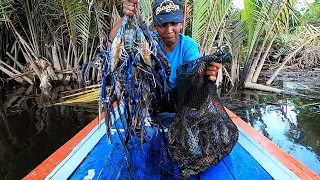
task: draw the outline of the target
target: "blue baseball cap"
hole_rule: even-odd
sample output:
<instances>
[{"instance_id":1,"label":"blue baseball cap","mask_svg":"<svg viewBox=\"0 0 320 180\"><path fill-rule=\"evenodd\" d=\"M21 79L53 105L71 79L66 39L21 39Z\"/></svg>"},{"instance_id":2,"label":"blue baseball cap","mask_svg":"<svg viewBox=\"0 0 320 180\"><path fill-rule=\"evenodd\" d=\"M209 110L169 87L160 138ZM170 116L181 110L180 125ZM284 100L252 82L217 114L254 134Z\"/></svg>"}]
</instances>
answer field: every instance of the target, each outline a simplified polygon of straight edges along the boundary
<instances>
[{"instance_id":1,"label":"blue baseball cap","mask_svg":"<svg viewBox=\"0 0 320 180\"><path fill-rule=\"evenodd\" d=\"M184 20L180 2L177 0L157 0L153 5L153 24L156 26L164 24L170 22L178 23L182 23Z\"/></svg>"}]
</instances>

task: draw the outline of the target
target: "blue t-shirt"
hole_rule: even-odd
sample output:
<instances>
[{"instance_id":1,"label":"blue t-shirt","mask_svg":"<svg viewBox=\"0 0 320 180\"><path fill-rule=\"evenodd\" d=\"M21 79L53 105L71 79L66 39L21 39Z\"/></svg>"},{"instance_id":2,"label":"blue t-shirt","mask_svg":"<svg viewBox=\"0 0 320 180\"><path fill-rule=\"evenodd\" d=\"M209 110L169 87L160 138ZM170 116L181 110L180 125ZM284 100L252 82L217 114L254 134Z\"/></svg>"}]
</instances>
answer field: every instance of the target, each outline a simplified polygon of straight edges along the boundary
<instances>
[{"instance_id":1,"label":"blue t-shirt","mask_svg":"<svg viewBox=\"0 0 320 180\"><path fill-rule=\"evenodd\" d=\"M159 44L168 59L171 66L171 74L169 78L169 85L170 89L172 89L176 87L177 83L176 71L178 66L185 63L196 59L200 57L199 49L198 45L191 37L182 35L183 34L179 34L178 40L177 44L175 48L172 52L165 52L161 42Z\"/></svg>"}]
</instances>

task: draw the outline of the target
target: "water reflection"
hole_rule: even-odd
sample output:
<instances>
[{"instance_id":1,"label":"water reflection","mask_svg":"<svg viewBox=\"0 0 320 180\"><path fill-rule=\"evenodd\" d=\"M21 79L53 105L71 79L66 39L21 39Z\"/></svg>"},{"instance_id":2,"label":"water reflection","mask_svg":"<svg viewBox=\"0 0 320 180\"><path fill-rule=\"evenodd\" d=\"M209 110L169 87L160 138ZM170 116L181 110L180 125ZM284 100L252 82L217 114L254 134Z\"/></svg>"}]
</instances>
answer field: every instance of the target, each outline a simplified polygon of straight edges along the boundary
<instances>
[{"instance_id":1,"label":"water reflection","mask_svg":"<svg viewBox=\"0 0 320 180\"><path fill-rule=\"evenodd\" d=\"M29 87L14 89L6 89L1 91L0 100L0 179L21 179L79 131L95 117L98 111L94 109L74 108L59 106L49 108L45 108L46 105L60 96L62 91L75 89L75 87L66 86L68 87L61 86L53 89L51 95L44 95L38 90L33 87ZM298 97L282 96L259 92L245 91L241 93L231 93L223 99L224 104L248 123L287 152L318 174L320 174L320 105L308 106L303 106L310 104L319 102L319 99L310 99ZM292 83L285 83L284 88L305 94L310 94L314 97L320 97L320 85L308 84L309 88L304 85L299 86L298 82ZM298 88L303 86L303 90Z\"/></svg>"},{"instance_id":2,"label":"water reflection","mask_svg":"<svg viewBox=\"0 0 320 180\"><path fill-rule=\"evenodd\" d=\"M21 179L50 155L79 131L95 117L97 113L95 109L74 108L58 106L49 108L44 108L45 104L57 98L62 91L66 90L66 87L59 87L52 90L54 92L49 95L40 94L38 90L32 87L24 88L14 89L6 89L1 91L0 100L0 179Z\"/></svg>"},{"instance_id":3,"label":"water reflection","mask_svg":"<svg viewBox=\"0 0 320 180\"><path fill-rule=\"evenodd\" d=\"M302 105L312 104L316 104L320 102L320 99L310 99L299 97L281 96L277 96L273 94L263 93L259 93L252 91L245 91L240 94L234 94L232 100L223 98L225 105L233 111L249 124L265 136L276 144L282 149L290 154L313 171L320 175L320 105L310 106L305 107ZM317 93L313 91L312 95L320 97ZM296 90L300 92L306 93L307 92L300 89Z\"/></svg>"}]
</instances>

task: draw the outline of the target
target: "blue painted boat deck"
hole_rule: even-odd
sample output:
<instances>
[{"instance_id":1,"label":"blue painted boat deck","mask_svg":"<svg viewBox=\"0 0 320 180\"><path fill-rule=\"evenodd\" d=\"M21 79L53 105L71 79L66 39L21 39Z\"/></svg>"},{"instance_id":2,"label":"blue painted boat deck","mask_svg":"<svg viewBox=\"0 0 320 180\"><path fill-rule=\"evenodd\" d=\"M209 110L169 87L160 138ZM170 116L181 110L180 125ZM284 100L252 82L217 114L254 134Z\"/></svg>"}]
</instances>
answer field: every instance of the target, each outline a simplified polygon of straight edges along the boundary
<instances>
[{"instance_id":1,"label":"blue painted boat deck","mask_svg":"<svg viewBox=\"0 0 320 180\"><path fill-rule=\"evenodd\" d=\"M130 179L130 176L125 159L123 147L116 133L113 136L113 143L108 145L107 135L103 136L99 142L68 179L86 179ZM132 156L132 160L134 164L134 170L131 171L133 179L145 179L149 180L172 179L179 179L177 166L173 165L166 157L163 149L162 148L160 137L152 139L149 143L144 143L142 151L141 145L139 140L130 143L129 151ZM249 153L238 143L237 143L230 154L221 161L215 166L196 176L189 179L211 180L212 179L244 179L248 180L265 179L272 179L271 177Z\"/></svg>"}]
</instances>

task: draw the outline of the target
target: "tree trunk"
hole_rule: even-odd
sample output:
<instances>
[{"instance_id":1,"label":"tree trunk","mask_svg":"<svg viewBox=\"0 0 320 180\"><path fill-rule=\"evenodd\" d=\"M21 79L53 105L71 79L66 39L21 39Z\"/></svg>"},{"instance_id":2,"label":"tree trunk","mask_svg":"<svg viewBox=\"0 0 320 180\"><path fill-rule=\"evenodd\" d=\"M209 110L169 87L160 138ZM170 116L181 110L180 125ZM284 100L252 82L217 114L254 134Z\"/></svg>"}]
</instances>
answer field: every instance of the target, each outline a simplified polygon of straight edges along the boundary
<instances>
[{"instance_id":1,"label":"tree trunk","mask_svg":"<svg viewBox=\"0 0 320 180\"><path fill-rule=\"evenodd\" d=\"M11 70L12 71L18 75L21 74L20 72L10 66L4 62L0 60L0 64L1 63ZM22 76L22 78L28 82L29 84L33 84L32 80L31 80L27 77L26 76ZM14 73L13 75L15 75Z\"/></svg>"},{"instance_id":2,"label":"tree trunk","mask_svg":"<svg viewBox=\"0 0 320 180\"><path fill-rule=\"evenodd\" d=\"M57 51L57 46L55 42L54 45L52 47L52 57L53 57L52 61L54 70L62 70L58 56ZM63 78L63 74L58 74L57 76L58 80L62 80Z\"/></svg>"},{"instance_id":3,"label":"tree trunk","mask_svg":"<svg viewBox=\"0 0 320 180\"><path fill-rule=\"evenodd\" d=\"M0 42L0 59L4 59L3 60L5 59L4 52L6 51L5 46L4 40L5 34L5 27L3 23L0 27L0 37L1 35Z\"/></svg>"},{"instance_id":4,"label":"tree trunk","mask_svg":"<svg viewBox=\"0 0 320 180\"><path fill-rule=\"evenodd\" d=\"M237 79L237 73L238 75L237 71L238 67L237 68L238 64L238 56L239 55L235 56L232 62L231 69L231 80L233 83L234 85Z\"/></svg>"},{"instance_id":5,"label":"tree trunk","mask_svg":"<svg viewBox=\"0 0 320 180\"><path fill-rule=\"evenodd\" d=\"M223 80L223 75L222 66L218 71L216 78L216 84L217 88L219 88Z\"/></svg>"},{"instance_id":6,"label":"tree trunk","mask_svg":"<svg viewBox=\"0 0 320 180\"><path fill-rule=\"evenodd\" d=\"M252 81L254 83L256 83L259 76L262 68L266 59L267 56L276 37L277 36L274 36L269 45L267 49L264 54L264 55L261 60L253 76Z\"/></svg>"},{"instance_id":7,"label":"tree trunk","mask_svg":"<svg viewBox=\"0 0 320 180\"><path fill-rule=\"evenodd\" d=\"M226 75L229 79L231 83L232 87L234 87L234 84L228 72L224 66L220 67L223 69Z\"/></svg>"},{"instance_id":8,"label":"tree trunk","mask_svg":"<svg viewBox=\"0 0 320 180\"><path fill-rule=\"evenodd\" d=\"M207 25L206 31L204 37L203 36L203 40L200 50L200 55L203 55L206 43L207 43L207 38L211 24L213 20L213 18L215 14L217 6L219 2L218 0L215 0L214 8L213 9L210 17L209 22Z\"/></svg>"},{"instance_id":9,"label":"tree trunk","mask_svg":"<svg viewBox=\"0 0 320 180\"><path fill-rule=\"evenodd\" d=\"M311 41L319 36L320 36L320 32L316 34L309 39L299 47L293 52L289 55L288 55L284 61L280 66L269 79L266 83L268 85L270 85L273 81L277 75L281 70L287 62L288 61L301 49L307 44L311 42Z\"/></svg>"},{"instance_id":10,"label":"tree trunk","mask_svg":"<svg viewBox=\"0 0 320 180\"><path fill-rule=\"evenodd\" d=\"M6 52L7 56L14 61L16 65L20 68L20 70L24 71L24 69L23 65L20 64L16 58L15 58L11 55L9 54L11 53ZM17 55L14 56L17 57Z\"/></svg>"},{"instance_id":11,"label":"tree trunk","mask_svg":"<svg viewBox=\"0 0 320 180\"><path fill-rule=\"evenodd\" d=\"M251 82L252 80L252 78L257 66L260 59L260 57L264 48L266 41L263 41L263 44L261 46L257 56L252 63L249 73L246 79L246 82ZM265 39L267 38L266 36Z\"/></svg>"},{"instance_id":12,"label":"tree trunk","mask_svg":"<svg viewBox=\"0 0 320 180\"><path fill-rule=\"evenodd\" d=\"M52 80L57 81L58 81L58 78L55 73L52 67L51 66L50 64L46 69L49 76Z\"/></svg>"},{"instance_id":13,"label":"tree trunk","mask_svg":"<svg viewBox=\"0 0 320 180\"><path fill-rule=\"evenodd\" d=\"M284 1L277 14L273 22L273 23L266 34L266 35L263 42L261 47L256 58L252 64L250 71L246 79L246 82L250 82L252 81L252 77L255 72L258 62L260 59L262 52L267 41L273 29L273 28L277 22L277 20L279 17L283 9L287 3L288 0L284 0Z\"/></svg>"},{"instance_id":14,"label":"tree trunk","mask_svg":"<svg viewBox=\"0 0 320 180\"><path fill-rule=\"evenodd\" d=\"M240 86L243 87L245 82L246 82L248 74L250 70L252 60L254 56L254 53L257 48L258 44L258 40L254 42L253 47L251 53L245 62L245 63L242 75L240 81ZM259 32L259 35L256 37L260 37L261 33L262 35L263 29L262 27Z\"/></svg>"},{"instance_id":15,"label":"tree trunk","mask_svg":"<svg viewBox=\"0 0 320 180\"><path fill-rule=\"evenodd\" d=\"M8 70L2 66L0 66L0 70L9 76L9 77L13 77L15 74ZM22 78L18 77L13 80L17 81L19 83L23 83L24 81Z\"/></svg>"},{"instance_id":16,"label":"tree trunk","mask_svg":"<svg viewBox=\"0 0 320 180\"><path fill-rule=\"evenodd\" d=\"M258 84L249 82L246 82L244 85L245 88L250 89L265 91L277 93L280 93L285 92L283 90L271 87Z\"/></svg>"},{"instance_id":17,"label":"tree trunk","mask_svg":"<svg viewBox=\"0 0 320 180\"><path fill-rule=\"evenodd\" d=\"M21 50L22 51L25 58L27 62L29 62L31 66L39 78L40 78L41 74L39 69L38 67L33 60L32 57L36 59L37 61L38 57L34 53L31 48L28 44L21 36L17 31L11 22L10 21L11 29L13 30L20 42ZM23 50L24 47L24 52Z\"/></svg>"}]
</instances>

